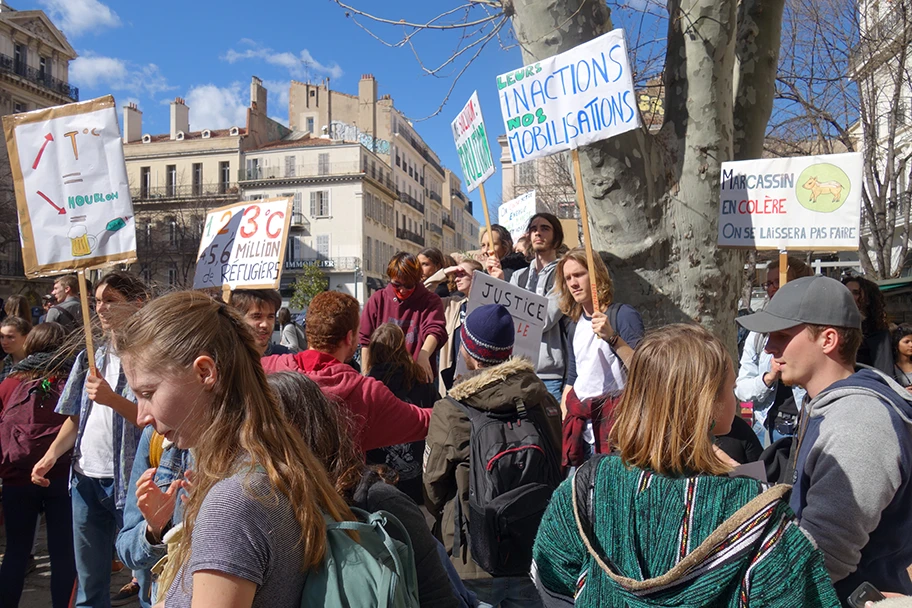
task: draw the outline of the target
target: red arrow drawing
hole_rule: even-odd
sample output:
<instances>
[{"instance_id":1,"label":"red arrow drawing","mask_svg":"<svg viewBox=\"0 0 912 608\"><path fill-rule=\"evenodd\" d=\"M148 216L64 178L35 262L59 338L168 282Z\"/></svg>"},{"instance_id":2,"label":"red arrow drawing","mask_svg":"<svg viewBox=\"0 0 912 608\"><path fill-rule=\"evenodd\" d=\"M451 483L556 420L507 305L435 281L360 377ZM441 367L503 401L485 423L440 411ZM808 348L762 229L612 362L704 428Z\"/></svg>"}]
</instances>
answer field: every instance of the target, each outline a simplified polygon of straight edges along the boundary
<instances>
[{"instance_id":1,"label":"red arrow drawing","mask_svg":"<svg viewBox=\"0 0 912 608\"><path fill-rule=\"evenodd\" d=\"M66 213L65 209L58 206L47 196L41 191L37 191L37 194L43 198L53 207L57 210L59 215L65 215Z\"/></svg>"},{"instance_id":2,"label":"red arrow drawing","mask_svg":"<svg viewBox=\"0 0 912 608\"><path fill-rule=\"evenodd\" d=\"M49 133L45 136L45 140L37 155L33 164L33 169L37 169L39 163L44 151L47 146L49 142L54 141L53 134Z\"/></svg>"}]
</instances>

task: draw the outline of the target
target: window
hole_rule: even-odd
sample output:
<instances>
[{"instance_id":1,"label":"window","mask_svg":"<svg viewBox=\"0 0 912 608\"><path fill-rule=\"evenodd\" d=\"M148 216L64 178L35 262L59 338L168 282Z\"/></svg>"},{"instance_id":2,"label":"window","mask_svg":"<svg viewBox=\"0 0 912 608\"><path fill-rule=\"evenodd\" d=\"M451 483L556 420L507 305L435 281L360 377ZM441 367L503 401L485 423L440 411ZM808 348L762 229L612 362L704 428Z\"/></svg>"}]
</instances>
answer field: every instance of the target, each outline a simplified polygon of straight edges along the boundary
<instances>
[{"instance_id":1,"label":"window","mask_svg":"<svg viewBox=\"0 0 912 608\"><path fill-rule=\"evenodd\" d=\"M330 210L329 191L323 190L325 191L312 191L310 194L310 215L315 218L322 217L330 217Z\"/></svg>"},{"instance_id":2,"label":"window","mask_svg":"<svg viewBox=\"0 0 912 608\"><path fill-rule=\"evenodd\" d=\"M224 194L228 192L230 181L230 164L227 160L219 163L219 194Z\"/></svg>"},{"instance_id":3,"label":"window","mask_svg":"<svg viewBox=\"0 0 912 608\"><path fill-rule=\"evenodd\" d=\"M169 244L173 245L177 243L178 239L178 231L177 222L172 218L169 222Z\"/></svg>"},{"instance_id":4,"label":"window","mask_svg":"<svg viewBox=\"0 0 912 608\"><path fill-rule=\"evenodd\" d=\"M366 241L364 254L365 270L367 271L371 271L371 254L372 240L370 237L366 237Z\"/></svg>"},{"instance_id":5,"label":"window","mask_svg":"<svg viewBox=\"0 0 912 608\"><path fill-rule=\"evenodd\" d=\"M152 280L152 275L150 267L145 264L141 264L141 276L143 280L147 285L151 284Z\"/></svg>"},{"instance_id":6,"label":"window","mask_svg":"<svg viewBox=\"0 0 912 608\"><path fill-rule=\"evenodd\" d=\"M310 133L314 133L314 118L309 116L306 120L306 131ZM312 96L313 95L314 91L311 91Z\"/></svg>"},{"instance_id":7,"label":"window","mask_svg":"<svg viewBox=\"0 0 912 608\"><path fill-rule=\"evenodd\" d=\"M43 79L50 75L48 71L48 66L46 57L39 57L39 78Z\"/></svg>"},{"instance_id":8,"label":"window","mask_svg":"<svg viewBox=\"0 0 912 608\"><path fill-rule=\"evenodd\" d=\"M398 150L398 148L395 153L395 163L397 167L401 167L400 160L400 156Z\"/></svg>"},{"instance_id":9,"label":"window","mask_svg":"<svg viewBox=\"0 0 912 608\"><path fill-rule=\"evenodd\" d=\"M318 156L318 175L328 175L330 171L329 170L329 153L320 153Z\"/></svg>"},{"instance_id":10,"label":"window","mask_svg":"<svg viewBox=\"0 0 912 608\"><path fill-rule=\"evenodd\" d=\"M17 44L14 50L14 71L21 75L25 73L25 69L27 65L27 51L25 46Z\"/></svg>"},{"instance_id":11,"label":"window","mask_svg":"<svg viewBox=\"0 0 912 608\"><path fill-rule=\"evenodd\" d=\"M256 179L260 177L259 166L259 158L251 158L247 160L247 179Z\"/></svg>"},{"instance_id":12,"label":"window","mask_svg":"<svg viewBox=\"0 0 912 608\"><path fill-rule=\"evenodd\" d=\"M151 182L151 178L150 167L140 167L140 198L147 198L150 196Z\"/></svg>"},{"instance_id":13,"label":"window","mask_svg":"<svg viewBox=\"0 0 912 608\"><path fill-rule=\"evenodd\" d=\"M292 211L293 217L299 217L303 215L302 198L302 192L295 192L293 195L293 206Z\"/></svg>"},{"instance_id":14,"label":"window","mask_svg":"<svg viewBox=\"0 0 912 608\"><path fill-rule=\"evenodd\" d=\"M295 177L295 156L285 156L285 177Z\"/></svg>"},{"instance_id":15,"label":"window","mask_svg":"<svg viewBox=\"0 0 912 608\"><path fill-rule=\"evenodd\" d=\"M173 288L178 286L178 272L176 267L173 263L168 269L168 285Z\"/></svg>"},{"instance_id":16,"label":"window","mask_svg":"<svg viewBox=\"0 0 912 608\"><path fill-rule=\"evenodd\" d=\"M378 264L383 264L384 258L382 257L381 244L379 241L375 241L375 258L378 260Z\"/></svg>"},{"instance_id":17,"label":"window","mask_svg":"<svg viewBox=\"0 0 912 608\"><path fill-rule=\"evenodd\" d=\"M152 224L150 221L145 224L144 239L146 246L151 246L153 241Z\"/></svg>"},{"instance_id":18,"label":"window","mask_svg":"<svg viewBox=\"0 0 912 608\"><path fill-rule=\"evenodd\" d=\"M517 177L516 181L517 185L533 185L536 181L536 171L534 162L528 162L517 165L516 169L517 173Z\"/></svg>"},{"instance_id":19,"label":"window","mask_svg":"<svg viewBox=\"0 0 912 608\"><path fill-rule=\"evenodd\" d=\"M317 255L319 259L328 259L330 252L330 235L317 235L316 240L316 245Z\"/></svg>"},{"instance_id":20,"label":"window","mask_svg":"<svg viewBox=\"0 0 912 608\"><path fill-rule=\"evenodd\" d=\"M19 113L26 112L27 110L25 104L21 102L14 102L13 107L14 105L13 109L14 113Z\"/></svg>"},{"instance_id":21,"label":"window","mask_svg":"<svg viewBox=\"0 0 912 608\"><path fill-rule=\"evenodd\" d=\"M193 163L192 170L192 191L194 196L200 196L202 193L202 163Z\"/></svg>"},{"instance_id":22,"label":"window","mask_svg":"<svg viewBox=\"0 0 912 608\"><path fill-rule=\"evenodd\" d=\"M177 192L176 165L166 165L166 196L176 196Z\"/></svg>"}]
</instances>

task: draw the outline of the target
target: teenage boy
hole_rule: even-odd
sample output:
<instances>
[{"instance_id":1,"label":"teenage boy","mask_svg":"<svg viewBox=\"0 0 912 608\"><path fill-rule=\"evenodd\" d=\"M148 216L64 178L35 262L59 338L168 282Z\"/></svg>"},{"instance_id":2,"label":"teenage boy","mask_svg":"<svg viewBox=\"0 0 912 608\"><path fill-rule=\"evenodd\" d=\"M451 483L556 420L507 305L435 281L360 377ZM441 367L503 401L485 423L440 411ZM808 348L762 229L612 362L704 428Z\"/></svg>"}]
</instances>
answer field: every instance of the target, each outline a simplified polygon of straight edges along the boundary
<instances>
[{"instance_id":1,"label":"teenage boy","mask_svg":"<svg viewBox=\"0 0 912 608\"><path fill-rule=\"evenodd\" d=\"M539 356L536 365L536 373L556 400L560 401L567 370L566 349L561 322L563 315L558 304L558 295L554 289L555 275L558 259L558 250L563 246L563 230L559 219L551 213L538 213L530 219L527 231L531 244L533 257L528 267L513 273L509 280L511 284L519 286L527 290L548 298L548 306L546 320L543 330ZM489 269L491 276L500 279L504 278L503 272L497 264Z\"/></svg>"},{"instance_id":2,"label":"teenage boy","mask_svg":"<svg viewBox=\"0 0 912 608\"><path fill-rule=\"evenodd\" d=\"M47 311L45 322L57 322L64 326L68 331L72 331L82 326L82 318L78 282L76 275L64 275L55 280L51 295L56 299L57 304L53 306Z\"/></svg>"},{"instance_id":3,"label":"teenage boy","mask_svg":"<svg viewBox=\"0 0 912 608\"><path fill-rule=\"evenodd\" d=\"M281 354L290 354L292 351L286 347L272 342L272 337L275 326L277 313L282 304L281 296L277 290L269 289L252 289L248 290L237 290L232 293L231 305L237 308L254 333L256 345L262 356Z\"/></svg>"},{"instance_id":4,"label":"teenage boy","mask_svg":"<svg viewBox=\"0 0 912 608\"><path fill-rule=\"evenodd\" d=\"M306 332L308 349L299 353L269 356L262 359L264 369L269 373L284 371L297 371L305 374L315 382L326 395L343 403L351 412L355 427L353 431L356 443L365 452L372 449L423 440L426 436L431 411L399 400L381 381L363 376L348 364L358 347L358 335L360 324L359 302L352 296L334 291L326 291L315 297L308 308Z\"/></svg>"},{"instance_id":5,"label":"teenage boy","mask_svg":"<svg viewBox=\"0 0 912 608\"><path fill-rule=\"evenodd\" d=\"M825 555L826 566L842 600L866 580L882 591L912 594L912 581L906 569L912 562L912 516L912 395L883 373L867 367L855 372L856 354L862 339L860 314L849 290L835 279L817 276L797 279L780 288L764 311L739 318L737 322L750 331L770 334L765 350L772 354L785 385L805 387L809 401L804 406L787 478L794 483L790 505L800 520L801 527L811 535Z\"/></svg>"}]
</instances>

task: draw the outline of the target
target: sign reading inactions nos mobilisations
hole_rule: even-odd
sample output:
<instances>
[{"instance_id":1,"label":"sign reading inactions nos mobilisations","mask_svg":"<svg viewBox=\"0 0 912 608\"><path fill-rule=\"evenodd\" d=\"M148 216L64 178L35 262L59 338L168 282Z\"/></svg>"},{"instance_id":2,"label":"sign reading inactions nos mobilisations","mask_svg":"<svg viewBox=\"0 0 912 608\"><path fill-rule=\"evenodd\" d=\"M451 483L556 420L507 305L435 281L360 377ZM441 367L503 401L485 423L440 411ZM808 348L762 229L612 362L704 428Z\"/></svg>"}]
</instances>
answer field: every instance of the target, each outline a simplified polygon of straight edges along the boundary
<instances>
[{"instance_id":1,"label":"sign reading inactions nos mobilisations","mask_svg":"<svg viewBox=\"0 0 912 608\"><path fill-rule=\"evenodd\" d=\"M833 251L838 250L857 250L859 246L862 167L861 153L725 162L722 166L718 245L725 247L756 249Z\"/></svg>"},{"instance_id":2,"label":"sign reading inactions nos mobilisations","mask_svg":"<svg viewBox=\"0 0 912 608\"><path fill-rule=\"evenodd\" d=\"M510 154L513 163L519 163L602 140L638 127L640 122L623 29L616 29L566 52L497 77L497 86Z\"/></svg>"}]
</instances>

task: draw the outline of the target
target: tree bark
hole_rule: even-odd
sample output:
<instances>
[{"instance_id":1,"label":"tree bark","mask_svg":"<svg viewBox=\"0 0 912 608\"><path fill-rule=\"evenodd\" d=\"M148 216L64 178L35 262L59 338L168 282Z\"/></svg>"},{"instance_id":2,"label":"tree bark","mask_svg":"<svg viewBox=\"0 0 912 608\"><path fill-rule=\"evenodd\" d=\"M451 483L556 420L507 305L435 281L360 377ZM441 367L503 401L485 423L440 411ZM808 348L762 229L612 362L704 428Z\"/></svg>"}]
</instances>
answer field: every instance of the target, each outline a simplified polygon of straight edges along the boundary
<instances>
[{"instance_id":1,"label":"tree bark","mask_svg":"<svg viewBox=\"0 0 912 608\"><path fill-rule=\"evenodd\" d=\"M736 140L740 159L758 157L762 149L762 135L770 115L772 94L760 89L774 78L779 46L777 17L781 21L782 1L749 0L742 12L743 25L739 27L735 0L669 0L669 44L666 56L665 123L656 134L638 129L580 149L583 187L589 206L594 247L606 251L618 300L635 305L649 326L694 319L724 339L733 351L737 332L734 321L742 279L742 253L717 247L721 163L734 158ZM611 30L610 11L604 3L581 0L516 0L507 6L526 64L560 53ZM735 96L736 49L742 76ZM736 106L739 132L735 134Z\"/></svg>"}]
</instances>

